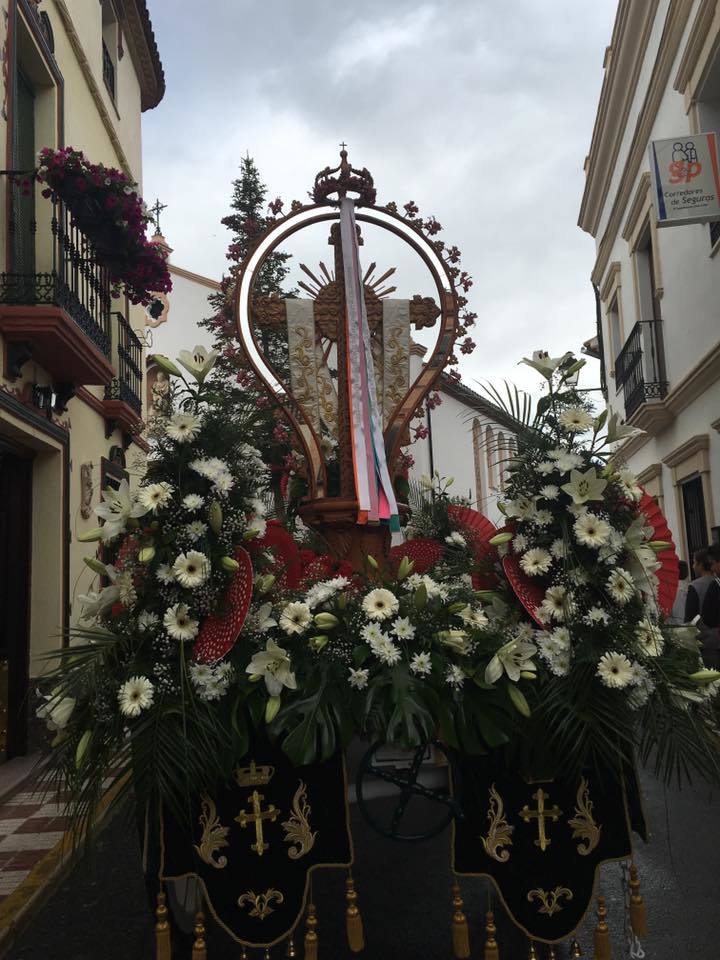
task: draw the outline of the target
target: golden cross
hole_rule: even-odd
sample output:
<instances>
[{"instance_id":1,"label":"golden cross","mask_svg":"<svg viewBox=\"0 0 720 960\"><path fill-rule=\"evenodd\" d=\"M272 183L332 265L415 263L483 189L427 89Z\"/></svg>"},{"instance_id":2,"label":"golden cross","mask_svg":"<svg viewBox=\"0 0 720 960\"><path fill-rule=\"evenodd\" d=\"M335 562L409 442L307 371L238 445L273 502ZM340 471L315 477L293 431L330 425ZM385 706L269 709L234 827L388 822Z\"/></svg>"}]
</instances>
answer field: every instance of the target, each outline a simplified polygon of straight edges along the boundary
<instances>
[{"instance_id":1,"label":"golden cross","mask_svg":"<svg viewBox=\"0 0 720 960\"><path fill-rule=\"evenodd\" d=\"M531 796L537 803L537 808L531 811L526 804L518 815L527 823L530 823L532 819L536 819L538 824L538 838L533 842L544 852L551 843L545 832L545 820L549 819L556 823L562 812L556 805L548 808L545 807L545 800L549 800L549 795L544 792L541 787Z\"/></svg>"},{"instance_id":2,"label":"golden cross","mask_svg":"<svg viewBox=\"0 0 720 960\"><path fill-rule=\"evenodd\" d=\"M260 856L269 848L269 844L264 842L263 829L263 821L275 822L281 811L271 804L266 810L262 810L262 803L264 796L259 794L257 790L253 790L250 799L252 807L252 812L240 811L235 820L243 828L250 824L255 824L256 841L251 845L251 849Z\"/></svg>"}]
</instances>

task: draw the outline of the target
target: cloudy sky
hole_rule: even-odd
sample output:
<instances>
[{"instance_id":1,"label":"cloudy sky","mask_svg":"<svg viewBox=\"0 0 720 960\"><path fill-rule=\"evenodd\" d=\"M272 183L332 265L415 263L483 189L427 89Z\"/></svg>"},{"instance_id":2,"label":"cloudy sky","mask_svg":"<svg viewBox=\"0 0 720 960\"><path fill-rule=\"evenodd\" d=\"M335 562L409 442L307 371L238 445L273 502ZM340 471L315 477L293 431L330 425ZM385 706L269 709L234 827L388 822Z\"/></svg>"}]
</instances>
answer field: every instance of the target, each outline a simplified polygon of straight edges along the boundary
<instances>
[{"instance_id":1,"label":"cloudy sky","mask_svg":"<svg viewBox=\"0 0 720 960\"><path fill-rule=\"evenodd\" d=\"M348 142L351 161L373 171L380 202L415 200L424 215L434 214L444 226L442 238L463 250L463 266L475 277L470 306L480 315L474 338L479 348L461 367L466 383L505 376L530 384L516 360L538 347L555 353L576 349L594 332L594 300L589 277L595 243L576 226L583 183L582 164L588 149L602 77L602 59L611 34L617 0L434 0L366 0L361 4L313 0L153 0L149 4L167 80L167 94L159 107L144 115L144 194L149 201L158 195L167 205L162 230L174 249L173 263L216 278L224 269L228 233L218 221L227 213L232 180L246 151L254 157L271 196L304 199L317 171L336 160L340 140ZM394 257L405 286L419 286L411 265ZM310 264L328 256L320 235L313 250L300 249ZM391 252L366 248L362 254L384 266Z\"/></svg>"}]
</instances>

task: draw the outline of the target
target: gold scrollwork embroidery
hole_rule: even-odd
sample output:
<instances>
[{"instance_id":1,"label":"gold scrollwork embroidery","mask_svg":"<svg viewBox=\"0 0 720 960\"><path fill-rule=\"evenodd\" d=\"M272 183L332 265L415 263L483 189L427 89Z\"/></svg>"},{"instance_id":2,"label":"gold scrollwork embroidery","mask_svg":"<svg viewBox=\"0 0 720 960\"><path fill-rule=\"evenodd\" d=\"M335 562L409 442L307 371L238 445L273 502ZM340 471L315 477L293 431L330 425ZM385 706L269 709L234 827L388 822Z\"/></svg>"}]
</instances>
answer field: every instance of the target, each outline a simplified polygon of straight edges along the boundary
<instances>
[{"instance_id":1,"label":"gold scrollwork embroidery","mask_svg":"<svg viewBox=\"0 0 720 960\"><path fill-rule=\"evenodd\" d=\"M492 858L499 862L508 862L511 852L500 848L512 845L512 834L515 828L508 823L504 811L504 803L493 782L489 792L489 805L488 812L489 828L487 836L480 837L486 853Z\"/></svg>"},{"instance_id":2,"label":"gold scrollwork embroidery","mask_svg":"<svg viewBox=\"0 0 720 960\"><path fill-rule=\"evenodd\" d=\"M551 917L556 913L560 912L563 908L560 902L562 899L569 901L573 900L573 894L571 890L565 887L558 886L551 891L546 891L539 887L528 892L527 901L531 903L535 900L540 901L539 913Z\"/></svg>"},{"instance_id":3,"label":"gold scrollwork embroidery","mask_svg":"<svg viewBox=\"0 0 720 960\"><path fill-rule=\"evenodd\" d=\"M227 858L223 855L216 860L215 855L217 851L230 845L227 839L229 828L222 825L217 814L216 806L213 800L207 796L203 796L201 803L201 811L199 822L202 828L202 835L199 845L195 845L195 849L201 859L207 864L221 870L227 866Z\"/></svg>"},{"instance_id":4,"label":"gold scrollwork embroidery","mask_svg":"<svg viewBox=\"0 0 720 960\"><path fill-rule=\"evenodd\" d=\"M301 780L292 802L292 812L288 820L281 823L285 833L285 842L293 845L288 850L289 858L295 860L299 859L308 853L313 848L318 831L312 832L309 820L309 816L312 809L307 800L307 787Z\"/></svg>"},{"instance_id":5,"label":"gold scrollwork embroidery","mask_svg":"<svg viewBox=\"0 0 720 960\"><path fill-rule=\"evenodd\" d=\"M568 820L568 824L573 830L572 835L573 839L579 838L582 842L577 845L578 854L585 856L591 853L598 846L602 827L595 822L593 815L593 803L589 795L588 781L583 777L579 786L576 799L576 816Z\"/></svg>"},{"instance_id":6,"label":"gold scrollwork embroidery","mask_svg":"<svg viewBox=\"0 0 720 960\"><path fill-rule=\"evenodd\" d=\"M251 890L241 895L238 899L238 906L242 908L246 905L250 905L252 908L249 914L250 917L255 917L262 921L270 914L274 912L274 908L269 905L274 901L280 906L284 901L284 895L278 890L271 888L264 893L258 894Z\"/></svg>"}]
</instances>

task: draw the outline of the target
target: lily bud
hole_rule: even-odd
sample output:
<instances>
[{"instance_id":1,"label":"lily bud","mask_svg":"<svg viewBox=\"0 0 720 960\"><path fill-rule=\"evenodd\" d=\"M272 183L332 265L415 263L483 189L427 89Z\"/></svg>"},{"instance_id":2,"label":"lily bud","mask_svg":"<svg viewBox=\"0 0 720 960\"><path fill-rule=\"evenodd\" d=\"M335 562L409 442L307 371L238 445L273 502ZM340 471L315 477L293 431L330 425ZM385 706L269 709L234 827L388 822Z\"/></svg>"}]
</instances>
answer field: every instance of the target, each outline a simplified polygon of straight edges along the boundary
<instances>
[{"instance_id":1,"label":"lily bud","mask_svg":"<svg viewBox=\"0 0 720 960\"><path fill-rule=\"evenodd\" d=\"M476 590L472 592L475 598L485 602L490 603L494 600L499 598L499 594L495 591L489 590Z\"/></svg>"},{"instance_id":2,"label":"lily bud","mask_svg":"<svg viewBox=\"0 0 720 960\"><path fill-rule=\"evenodd\" d=\"M230 572L236 572L239 568L239 564L233 557L225 556L220 559L220 564L222 568Z\"/></svg>"},{"instance_id":3,"label":"lily bud","mask_svg":"<svg viewBox=\"0 0 720 960\"><path fill-rule=\"evenodd\" d=\"M332 613L326 612L320 612L314 616L314 621L317 627L324 630L332 629L338 625L340 621Z\"/></svg>"},{"instance_id":4,"label":"lily bud","mask_svg":"<svg viewBox=\"0 0 720 960\"><path fill-rule=\"evenodd\" d=\"M338 609L342 610L346 609L347 603L347 597L344 593L337 596L336 601L335 600Z\"/></svg>"},{"instance_id":5,"label":"lily bud","mask_svg":"<svg viewBox=\"0 0 720 960\"><path fill-rule=\"evenodd\" d=\"M253 674L249 676L249 678L250 682L255 683L260 682L263 678L263 674Z\"/></svg>"},{"instance_id":6,"label":"lily bud","mask_svg":"<svg viewBox=\"0 0 720 960\"><path fill-rule=\"evenodd\" d=\"M498 501L497 506L500 512L505 516L507 516L507 509L505 505L502 501Z\"/></svg>"},{"instance_id":7,"label":"lily bud","mask_svg":"<svg viewBox=\"0 0 720 960\"><path fill-rule=\"evenodd\" d=\"M416 591L414 597L414 604L417 609L423 609L427 604L428 596L425 584L421 584Z\"/></svg>"},{"instance_id":8,"label":"lily bud","mask_svg":"<svg viewBox=\"0 0 720 960\"><path fill-rule=\"evenodd\" d=\"M244 532L243 537L244 541L249 541L259 536L260 531L257 529L249 529Z\"/></svg>"},{"instance_id":9,"label":"lily bud","mask_svg":"<svg viewBox=\"0 0 720 960\"><path fill-rule=\"evenodd\" d=\"M701 670L689 675L688 679L689 679L697 683L709 683L720 679L720 672L710 669L704 669L706 670Z\"/></svg>"},{"instance_id":10,"label":"lily bud","mask_svg":"<svg viewBox=\"0 0 720 960\"><path fill-rule=\"evenodd\" d=\"M92 730L86 730L78 742L75 755L75 764L77 769L79 769L92 737Z\"/></svg>"},{"instance_id":11,"label":"lily bud","mask_svg":"<svg viewBox=\"0 0 720 960\"><path fill-rule=\"evenodd\" d=\"M447 478L445 482L445 487L448 488L454 484L455 480L456 479L452 476L448 478Z\"/></svg>"},{"instance_id":12,"label":"lily bud","mask_svg":"<svg viewBox=\"0 0 720 960\"><path fill-rule=\"evenodd\" d=\"M495 546L499 546L507 543L511 541L514 535L510 532L501 532L492 537L489 541L490 545Z\"/></svg>"},{"instance_id":13,"label":"lily bud","mask_svg":"<svg viewBox=\"0 0 720 960\"><path fill-rule=\"evenodd\" d=\"M587 361L584 359L579 359L563 372L566 379L570 377L577 372L578 372L585 366Z\"/></svg>"},{"instance_id":14,"label":"lily bud","mask_svg":"<svg viewBox=\"0 0 720 960\"><path fill-rule=\"evenodd\" d=\"M377 571L379 568L377 561L372 555L367 555L367 562L371 569Z\"/></svg>"},{"instance_id":15,"label":"lily bud","mask_svg":"<svg viewBox=\"0 0 720 960\"><path fill-rule=\"evenodd\" d=\"M536 672L528 671L521 671L519 676L523 679L528 680L536 680L537 676Z\"/></svg>"},{"instance_id":16,"label":"lily bud","mask_svg":"<svg viewBox=\"0 0 720 960\"><path fill-rule=\"evenodd\" d=\"M102 536L102 527L97 527L77 536L78 542L95 542L100 540Z\"/></svg>"},{"instance_id":17,"label":"lily bud","mask_svg":"<svg viewBox=\"0 0 720 960\"><path fill-rule=\"evenodd\" d=\"M156 550L154 546L150 545L141 549L138 554L138 560L141 564L145 564L150 563L156 554Z\"/></svg>"},{"instance_id":18,"label":"lily bud","mask_svg":"<svg viewBox=\"0 0 720 960\"><path fill-rule=\"evenodd\" d=\"M271 696L267 702L265 712L265 720L266 724L270 724L278 714L281 706L281 698L277 696Z\"/></svg>"},{"instance_id":19,"label":"lily bud","mask_svg":"<svg viewBox=\"0 0 720 960\"><path fill-rule=\"evenodd\" d=\"M402 580L410 574L414 568L414 561L410 560L407 556L403 556L398 568L398 572L397 574L398 580Z\"/></svg>"},{"instance_id":20,"label":"lily bud","mask_svg":"<svg viewBox=\"0 0 720 960\"><path fill-rule=\"evenodd\" d=\"M95 557L85 557L84 562L92 571L101 575L106 576L107 574L107 566Z\"/></svg>"},{"instance_id":21,"label":"lily bud","mask_svg":"<svg viewBox=\"0 0 720 960\"><path fill-rule=\"evenodd\" d=\"M211 528L216 535L219 535L222 527L223 519L222 507L217 500L212 502L209 508L208 515L209 524Z\"/></svg>"},{"instance_id":22,"label":"lily bud","mask_svg":"<svg viewBox=\"0 0 720 960\"><path fill-rule=\"evenodd\" d=\"M657 553L671 548L671 544L666 541L659 540L655 541L650 541L648 545L651 548Z\"/></svg>"},{"instance_id":23,"label":"lily bud","mask_svg":"<svg viewBox=\"0 0 720 960\"><path fill-rule=\"evenodd\" d=\"M167 357L161 354L153 354L153 360L158 367L165 373L175 376L182 376L180 369Z\"/></svg>"},{"instance_id":24,"label":"lily bud","mask_svg":"<svg viewBox=\"0 0 720 960\"><path fill-rule=\"evenodd\" d=\"M507 687L509 696L516 710L524 717L530 717L531 713L530 707L522 691L514 684L510 683Z\"/></svg>"},{"instance_id":25,"label":"lily bud","mask_svg":"<svg viewBox=\"0 0 720 960\"><path fill-rule=\"evenodd\" d=\"M453 603L448 606L448 612L452 614L460 613L462 611L467 608L468 605L462 601L458 601Z\"/></svg>"},{"instance_id":26,"label":"lily bud","mask_svg":"<svg viewBox=\"0 0 720 960\"><path fill-rule=\"evenodd\" d=\"M277 578L271 574L265 574L256 578L256 587L259 593L262 594L269 592L275 583Z\"/></svg>"},{"instance_id":27,"label":"lily bud","mask_svg":"<svg viewBox=\"0 0 720 960\"><path fill-rule=\"evenodd\" d=\"M326 635L316 635L318 636L311 637L308 642L310 647L316 652L320 652L327 644L329 641L329 637Z\"/></svg>"}]
</instances>

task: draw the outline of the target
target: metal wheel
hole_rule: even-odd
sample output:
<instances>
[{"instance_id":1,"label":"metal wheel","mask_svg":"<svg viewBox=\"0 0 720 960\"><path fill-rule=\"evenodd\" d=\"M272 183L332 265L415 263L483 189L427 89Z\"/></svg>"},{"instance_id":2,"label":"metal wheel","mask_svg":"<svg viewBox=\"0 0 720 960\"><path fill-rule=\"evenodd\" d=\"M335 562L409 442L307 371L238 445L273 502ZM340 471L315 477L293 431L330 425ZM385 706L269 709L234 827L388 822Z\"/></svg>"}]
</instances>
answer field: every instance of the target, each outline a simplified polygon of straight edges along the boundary
<instances>
[{"instance_id":1,"label":"metal wheel","mask_svg":"<svg viewBox=\"0 0 720 960\"><path fill-rule=\"evenodd\" d=\"M427 753L428 743L416 748L408 767L377 765L376 758L377 750L385 744L377 742L369 748L360 762L356 780L356 791L359 810L366 821L376 832L389 839L402 842L418 842L430 839L441 833L455 817L462 817L461 805L446 790L430 788L419 782L420 769ZM382 817L369 809L366 787L373 778L392 784L398 790L390 817ZM401 828L410 802L413 797L418 797L430 802L431 808L437 814L430 817L427 827L421 831ZM451 767L452 759L441 743L435 741L432 745L444 755Z\"/></svg>"}]
</instances>

